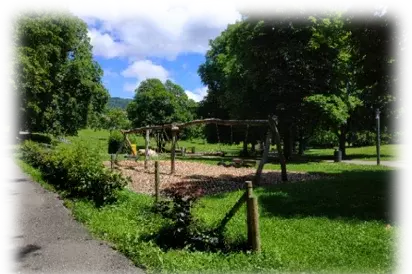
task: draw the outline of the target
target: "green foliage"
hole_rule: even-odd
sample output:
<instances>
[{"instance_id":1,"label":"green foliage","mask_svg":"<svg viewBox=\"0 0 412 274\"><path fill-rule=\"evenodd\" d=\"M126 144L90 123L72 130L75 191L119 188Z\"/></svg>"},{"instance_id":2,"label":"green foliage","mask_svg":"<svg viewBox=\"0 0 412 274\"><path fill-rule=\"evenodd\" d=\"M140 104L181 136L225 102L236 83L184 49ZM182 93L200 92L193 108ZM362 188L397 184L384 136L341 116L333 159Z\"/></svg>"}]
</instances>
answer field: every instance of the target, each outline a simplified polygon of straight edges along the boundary
<instances>
[{"instance_id":1,"label":"green foliage","mask_svg":"<svg viewBox=\"0 0 412 274\"><path fill-rule=\"evenodd\" d=\"M398 230L396 226L390 230L386 230L384 221L375 219L385 218L383 209L389 204L388 200L391 194L390 179L390 172L383 167L325 163L312 163L303 169L315 172L326 172L333 176L326 180L278 185L268 188L256 188L254 193L258 196L260 216L260 230L262 245L262 254L250 254L243 252L204 252L187 249L174 249L162 250L153 240L165 226L171 225L171 221L152 211L153 198L147 195L133 193L129 191L122 191L116 204L97 209L90 203L82 201L73 203L71 207L76 218L86 224L93 234L106 241L113 243L116 249L125 254L137 265L146 267L148 273L192 273L196 272L209 273L295 273L299 272L320 273L385 273L392 272L395 266L393 254ZM202 198L191 211L192 216L203 222L208 227L215 227L242 194L241 191ZM245 211L243 207L229 223L224 236L226 241L233 245L244 240L246 236ZM295 165L297 171L301 165Z\"/></svg>"},{"instance_id":2,"label":"green foliage","mask_svg":"<svg viewBox=\"0 0 412 274\"><path fill-rule=\"evenodd\" d=\"M172 201L162 201L154 205L154 211L161 214L165 218L170 219L171 223L164 227L156 237L155 239L157 244L164 249L180 249L187 248L193 251L222 251L223 247L223 235L212 230L206 230L199 225L197 220L193 217L192 210L197 199L191 198L185 198L175 194Z\"/></svg>"},{"instance_id":3,"label":"green foliage","mask_svg":"<svg viewBox=\"0 0 412 274\"><path fill-rule=\"evenodd\" d=\"M158 125L175 122L185 122L193 120L197 105L194 101L188 98L183 89L178 85L168 80L163 84L159 79L148 79L143 81L137 89L133 101L128 105L127 110L128 118L132 121L132 126L137 127L152 125ZM184 137L190 137L190 130L184 130Z\"/></svg>"},{"instance_id":4,"label":"green foliage","mask_svg":"<svg viewBox=\"0 0 412 274\"><path fill-rule=\"evenodd\" d=\"M93 59L92 50L87 32L87 25L81 19L69 14L31 13L22 15L17 18L14 41L16 46L16 57L14 61L16 82L15 91L20 100L18 119L21 123L20 128L33 132L42 132L58 134L76 134L77 130L86 126L89 112L101 112L108 100L108 92L101 83L102 71L100 67Z\"/></svg>"},{"instance_id":5,"label":"green foliage","mask_svg":"<svg viewBox=\"0 0 412 274\"><path fill-rule=\"evenodd\" d=\"M127 105L133 100L131 99L122 98L116 97L110 97L108 103L108 108L118 108L124 110L126 110L127 109Z\"/></svg>"},{"instance_id":6,"label":"green foliage","mask_svg":"<svg viewBox=\"0 0 412 274\"><path fill-rule=\"evenodd\" d=\"M98 206L113 202L116 198L116 192L124 187L127 183L127 179L123 178L120 174L112 172L104 167L100 160L102 159L97 147L91 147L82 140L77 140L72 144L60 144L53 150L47 150L43 148L38 144L28 141L24 143L21 149L22 153L22 159L34 167L40 169L45 180L67 196L77 198L85 198L93 201Z\"/></svg>"},{"instance_id":7,"label":"green foliage","mask_svg":"<svg viewBox=\"0 0 412 274\"><path fill-rule=\"evenodd\" d=\"M320 130L320 129L315 131L313 135L309 138L308 143L309 146L318 147L330 148L337 147L338 145L338 139L335 133L332 132L328 130Z\"/></svg>"}]
</instances>

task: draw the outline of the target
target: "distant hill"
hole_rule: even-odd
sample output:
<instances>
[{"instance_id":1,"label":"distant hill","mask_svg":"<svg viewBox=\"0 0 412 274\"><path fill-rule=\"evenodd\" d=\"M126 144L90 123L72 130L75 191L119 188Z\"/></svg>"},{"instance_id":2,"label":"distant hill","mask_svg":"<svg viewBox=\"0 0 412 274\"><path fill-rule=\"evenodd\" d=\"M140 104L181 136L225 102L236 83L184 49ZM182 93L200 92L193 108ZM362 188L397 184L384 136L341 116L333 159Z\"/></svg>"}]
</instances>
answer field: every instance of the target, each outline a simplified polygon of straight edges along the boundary
<instances>
[{"instance_id":1,"label":"distant hill","mask_svg":"<svg viewBox=\"0 0 412 274\"><path fill-rule=\"evenodd\" d=\"M129 99L117 97L111 97L110 99L109 97L108 106L110 108L118 108L123 109L125 110L127 106L132 100L133 99Z\"/></svg>"}]
</instances>

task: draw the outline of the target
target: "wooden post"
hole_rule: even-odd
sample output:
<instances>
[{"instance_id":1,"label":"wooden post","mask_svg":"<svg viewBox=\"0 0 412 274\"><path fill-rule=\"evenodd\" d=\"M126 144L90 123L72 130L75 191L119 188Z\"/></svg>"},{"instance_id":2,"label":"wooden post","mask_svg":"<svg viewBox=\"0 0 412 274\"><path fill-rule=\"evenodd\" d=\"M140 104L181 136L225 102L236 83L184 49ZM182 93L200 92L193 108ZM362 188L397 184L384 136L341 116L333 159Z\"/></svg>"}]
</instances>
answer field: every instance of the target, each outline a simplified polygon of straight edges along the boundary
<instances>
[{"instance_id":1,"label":"wooden post","mask_svg":"<svg viewBox=\"0 0 412 274\"><path fill-rule=\"evenodd\" d=\"M247 205L246 206L246 212L247 232L248 238L247 236L249 248L250 247L252 246L252 233L251 235L252 229L251 225L252 223L252 218L250 212L250 207L248 204L249 200L253 197L253 185L251 181L246 181L245 185L246 189L246 197L245 201Z\"/></svg>"},{"instance_id":2,"label":"wooden post","mask_svg":"<svg viewBox=\"0 0 412 274\"><path fill-rule=\"evenodd\" d=\"M277 128L276 121L274 117L269 117L269 125L274 134L275 140L281 167L281 175L282 181L286 181L288 180L287 178L286 161L281 147L280 136Z\"/></svg>"},{"instance_id":3,"label":"wooden post","mask_svg":"<svg viewBox=\"0 0 412 274\"><path fill-rule=\"evenodd\" d=\"M260 238L259 223L258 202L257 197L252 197L247 199L247 206L250 217L250 226L251 246L253 251L256 252L260 252L261 250L261 243Z\"/></svg>"},{"instance_id":4,"label":"wooden post","mask_svg":"<svg viewBox=\"0 0 412 274\"><path fill-rule=\"evenodd\" d=\"M159 199L159 188L160 184L159 167L159 161L155 161L155 202L158 203Z\"/></svg>"},{"instance_id":5,"label":"wooden post","mask_svg":"<svg viewBox=\"0 0 412 274\"><path fill-rule=\"evenodd\" d=\"M196 150L195 146L194 148L193 146L191 149L192 154L195 154Z\"/></svg>"},{"instance_id":6,"label":"wooden post","mask_svg":"<svg viewBox=\"0 0 412 274\"><path fill-rule=\"evenodd\" d=\"M185 147L181 147L181 154L183 158L185 155Z\"/></svg>"},{"instance_id":7,"label":"wooden post","mask_svg":"<svg viewBox=\"0 0 412 274\"><path fill-rule=\"evenodd\" d=\"M261 161L260 162L254 178L254 184L257 185L260 183L261 175L264 165L267 161L269 152L271 136L271 132L270 129L267 133L266 137L264 150Z\"/></svg>"},{"instance_id":8,"label":"wooden post","mask_svg":"<svg viewBox=\"0 0 412 274\"><path fill-rule=\"evenodd\" d=\"M171 157L171 174L174 174L175 172L175 160L176 152L175 154L176 146L176 135L178 128L174 126L172 128L172 140Z\"/></svg>"},{"instance_id":9,"label":"wooden post","mask_svg":"<svg viewBox=\"0 0 412 274\"><path fill-rule=\"evenodd\" d=\"M146 170L148 167L148 162L149 148L150 132L149 130L146 130L145 143L145 159L144 166Z\"/></svg>"}]
</instances>

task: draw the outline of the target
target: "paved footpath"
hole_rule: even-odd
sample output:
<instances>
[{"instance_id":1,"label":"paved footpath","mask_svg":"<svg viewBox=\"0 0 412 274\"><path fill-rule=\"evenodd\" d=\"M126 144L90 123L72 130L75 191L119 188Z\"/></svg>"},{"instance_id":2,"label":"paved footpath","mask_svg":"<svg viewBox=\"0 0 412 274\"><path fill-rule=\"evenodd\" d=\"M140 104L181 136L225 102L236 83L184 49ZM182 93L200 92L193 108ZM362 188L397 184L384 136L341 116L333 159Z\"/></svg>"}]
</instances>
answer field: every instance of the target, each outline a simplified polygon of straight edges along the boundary
<instances>
[{"instance_id":1,"label":"paved footpath","mask_svg":"<svg viewBox=\"0 0 412 274\"><path fill-rule=\"evenodd\" d=\"M32 181L21 171L17 165L13 164L12 181L13 186L11 190L11 194L16 205L16 229L13 234L13 246L17 248L15 269L16 273L136 273L143 274L143 270L135 267L130 260L101 241L94 240L83 226L74 220L69 210L64 207L62 202L56 194L45 190L37 183Z\"/></svg>"},{"instance_id":2,"label":"paved footpath","mask_svg":"<svg viewBox=\"0 0 412 274\"><path fill-rule=\"evenodd\" d=\"M403 169L407 167L407 163L406 163L402 161L380 161L380 165L385 166L399 168ZM353 164L362 165L377 165L377 162L375 161L356 160L342 160L343 163ZM326 162L333 162L335 161L329 160Z\"/></svg>"}]
</instances>

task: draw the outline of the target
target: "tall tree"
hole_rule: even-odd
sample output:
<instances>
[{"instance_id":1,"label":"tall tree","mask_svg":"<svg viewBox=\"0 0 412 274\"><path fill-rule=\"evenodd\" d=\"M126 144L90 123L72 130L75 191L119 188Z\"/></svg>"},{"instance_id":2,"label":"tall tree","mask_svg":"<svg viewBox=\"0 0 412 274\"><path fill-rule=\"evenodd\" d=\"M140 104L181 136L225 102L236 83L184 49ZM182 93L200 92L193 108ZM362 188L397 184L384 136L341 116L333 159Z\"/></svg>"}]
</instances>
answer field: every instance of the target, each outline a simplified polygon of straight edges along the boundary
<instances>
[{"instance_id":1,"label":"tall tree","mask_svg":"<svg viewBox=\"0 0 412 274\"><path fill-rule=\"evenodd\" d=\"M16 89L20 98L20 128L35 132L47 132L57 134L76 134L78 129L86 127L89 111L101 112L107 102L109 96L107 91L101 83L103 72L100 67L92 58L92 49L87 33L87 25L77 17L66 14L32 13L19 16L17 21L15 33L16 52L16 72L17 84Z\"/></svg>"},{"instance_id":2,"label":"tall tree","mask_svg":"<svg viewBox=\"0 0 412 274\"><path fill-rule=\"evenodd\" d=\"M245 119L265 119L269 115L278 115L280 123L280 131L286 147L284 151L287 158L291 155L293 144L294 133L298 129L302 140L308 130L316 120L310 119L311 115L306 114L310 108L302 99L316 89L327 85L328 74L330 62L324 62L329 53L321 49L315 50L309 46L311 35L310 23L304 15L293 16L284 16L277 18L266 18L259 20L251 16L239 23L232 25L211 43L211 49L207 54L205 63L200 66L199 73L203 82L209 86L209 94L206 100L213 98L220 106L226 110L230 118ZM253 142L253 138L261 137L263 134L256 134L252 131L249 140ZM211 104L202 104L206 106Z\"/></svg>"}]
</instances>

